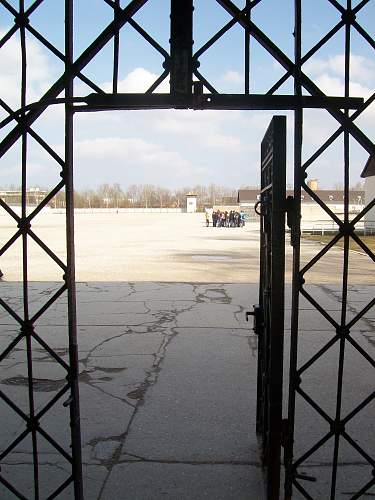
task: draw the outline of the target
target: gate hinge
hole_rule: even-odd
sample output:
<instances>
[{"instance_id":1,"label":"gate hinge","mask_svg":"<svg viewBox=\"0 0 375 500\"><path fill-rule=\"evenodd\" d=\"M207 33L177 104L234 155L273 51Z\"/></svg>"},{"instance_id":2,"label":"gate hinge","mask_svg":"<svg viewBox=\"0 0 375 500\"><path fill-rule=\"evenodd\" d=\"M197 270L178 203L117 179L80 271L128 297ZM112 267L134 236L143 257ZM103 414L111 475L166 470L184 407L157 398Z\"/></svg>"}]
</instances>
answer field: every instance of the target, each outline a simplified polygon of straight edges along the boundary
<instances>
[{"instance_id":1,"label":"gate hinge","mask_svg":"<svg viewBox=\"0 0 375 500\"><path fill-rule=\"evenodd\" d=\"M294 197L290 195L286 198L285 203L285 209L287 217L287 224L290 229L292 229L294 222L294 218L295 214L294 209Z\"/></svg>"},{"instance_id":2,"label":"gate hinge","mask_svg":"<svg viewBox=\"0 0 375 500\"><path fill-rule=\"evenodd\" d=\"M285 202L285 206L287 226L290 228L290 232L291 236L290 240L291 246L295 246L298 242L296 230L296 209L295 198L291 195L286 198Z\"/></svg>"},{"instance_id":3,"label":"gate hinge","mask_svg":"<svg viewBox=\"0 0 375 500\"><path fill-rule=\"evenodd\" d=\"M63 407L69 407L71 404L73 400L73 398L71 394L68 399L64 402L63 403Z\"/></svg>"},{"instance_id":4,"label":"gate hinge","mask_svg":"<svg viewBox=\"0 0 375 500\"><path fill-rule=\"evenodd\" d=\"M282 419L281 426L281 445L285 448L287 444L289 436L289 420L287 419Z\"/></svg>"}]
</instances>

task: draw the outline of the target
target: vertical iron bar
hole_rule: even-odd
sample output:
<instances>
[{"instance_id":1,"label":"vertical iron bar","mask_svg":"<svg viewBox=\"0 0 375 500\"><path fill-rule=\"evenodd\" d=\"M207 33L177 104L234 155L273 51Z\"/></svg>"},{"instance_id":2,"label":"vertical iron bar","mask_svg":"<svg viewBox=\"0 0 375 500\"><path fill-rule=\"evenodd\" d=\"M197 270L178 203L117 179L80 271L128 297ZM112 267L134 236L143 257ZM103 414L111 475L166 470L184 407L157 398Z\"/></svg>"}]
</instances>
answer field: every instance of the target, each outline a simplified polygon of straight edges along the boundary
<instances>
[{"instance_id":1,"label":"vertical iron bar","mask_svg":"<svg viewBox=\"0 0 375 500\"><path fill-rule=\"evenodd\" d=\"M118 29L115 34L114 37L114 42L113 65L113 94L117 93L118 89L118 84L119 62L119 54L120 34L120 30ZM120 8L120 0L115 0L115 3L116 7L114 10L114 20L116 20L117 16L117 9Z\"/></svg>"},{"instance_id":2,"label":"vertical iron bar","mask_svg":"<svg viewBox=\"0 0 375 500\"><path fill-rule=\"evenodd\" d=\"M65 68L65 97L68 101L65 105L65 162L64 177L66 185L65 191L66 205L66 229L67 251L67 268L66 279L68 299L69 341L69 354L70 370L68 376L71 387L72 400L70 404L71 435L72 443L72 472L74 483L74 490L75 500L83 500L81 443L80 424L79 393L78 378L79 372L78 357L76 311L75 263L74 230L74 199L73 176L73 112L72 105L68 103L74 95L73 86L74 74L72 70L73 58L73 0L65 0L65 55L66 59Z\"/></svg>"},{"instance_id":3,"label":"vertical iron bar","mask_svg":"<svg viewBox=\"0 0 375 500\"><path fill-rule=\"evenodd\" d=\"M22 206L21 211L21 221L26 220L27 214L27 135L25 127L22 133L21 154L21 166L22 170L21 191L21 202ZM24 109L26 102L26 87L27 83L26 76L27 67L26 52L25 27L21 25L20 30L21 54L21 109ZM29 321L28 302L28 283L27 238L25 231L22 232L23 255L23 296L24 322ZM19 5L20 15L23 15L24 11L24 0L20 0ZM23 120L25 119L25 111L23 110L21 115Z\"/></svg>"},{"instance_id":4,"label":"vertical iron bar","mask_svg":"<svg viewBox=\"0 0 375 500\"><path fill-rule=\"evenodd\" d=\"M263 431L264 421L263 415L264 403L264 387L263 380L264 366L263 368L264 335L258 335L258 350L257 373L257 399L256 422L256 430L257 434L261 435ZM264 277L265 257L265 232L264 209L261 209L260 222L260 245L259 268L259 289L258 304L262 307L264 295L264 289L266 285ZM265 186L263 170L261 162L261 182L260 186L261 198L261 204L264 199L263 189ZM263 146L262 144L261 157L263 157ZM264 311L262 311L263 321L264 323Z\"/></svg>"},{"instance_id":5,"label":"vertical iron bar","mask_svg":"<svg viewBox=\"0 0 375 500\"><path fill-rule=\"evenodd\" d=\"M285 481L285 499L288 500L292 499L293 485L293 458L295 415L297 379L298 341L299 317L299 303L300 291L302 284L302 278L300 274L300 229L301 207L301 188L305 175L302 168L303 113L302 109L296 109L294 113L294 183L295 215L291 234L293 250L292 298L291 325L290 354L289 381L288 410L288 428L285 443L284 460L286 472ZM294 94L298 96L302 95L302 89L300 77L301 67L302 12L301 0L295 0L295 26L294 30L295 42L295 62L294 85Z\"/></svg>"},{"instance_id":6,"label":"vertical iron bar","mask_svg":"<svg viewBox=\"0 0 375 500\"><path fill-rule=\"evenodd\" d=\"M244 31L245 35L245 56L244 54L245 59L244 63L245 79L245 94L249 94L250 90L250 30L248 26L246 26ZM245 12L248 19L251 20L251 0L246 0Z\"/></svg>"},{"instance_id":7,"label":"vertical iron bar","mask_svg":"<svg viewBox=\"0 0 375 500\"><path fill-rule=\"evenodd\" d=\"M344 130L344 219L345 223L349 223L349 191L350 187L349 168L349 137L350 139L349 131ZM345 97L350 98L350 63L351 41L351 27L350 20L347 20L345 27ZM352 7L351 0L347 0L347 9L349 13ZM346 120L349 118L349 111L347 107L344 111ZM349 15L347 19L351 19Z\"/></svg>"},{"instance_id":8,"label":"vertical iron bar","mask_svg":"<svg viewBox=\"0 0 375 500\"><path fill-rule=\"evenodd\" d=\"M192 94L192 69L193 25L193 0L171 0L171 23L170 54L171 58L170 63L170 93L174 95L186 96Z\"/></svg>"},{"instance_id":9,"label":"vertical iron bar","mask_svg":"<svg viewBox=\"0 0 375 500\"><path fill-rule=\"evenodd\" d=\"M39 472L38 449L35 421L35 408L33 378L32 341L31 340L31 326L29 322L28 270L28 244L27 229L24 225L22 235L23 269L23 296L24 322L23 326L26 343L28 390L30 428L32 444L33 462L34 492L34 496L35 500L39 500ZM26 221L27 213L27 132L25 127L22 133L21 140L22 187L22 213L21 218L23 224ZM20 26L21 60L21 109L24 109L26 105L27 81L27 60L26 41L25 26L23 21ZM19 0L19 13L21 19L25 13L24 0ZM25 113L23 110L21 119L25 120Z\"/></svg>"},{"instance_id":10,"label":"vertical iron bar","mask_svg":"<svg viewBox=\"0 0 375 500\"><path fill-rule=\"evenodd\" d=\"M346 340L344 334L345 330L348 292L349 249L349 234L344 234L344 251L343 274L341 310L341 333L339 355L339 361L337 381L336 407L335 422L336 427L335 432L332 468L331 489L331 500L335 499L336 492L337 476L338 460L340 440L340 425L341 416L343 376ZM344 222L346 226L349 222L349 157L349 142L350 136L348 131L344 129ZM345 78L344 87L345 97L349 97L350 93L350 63L351 33L350 16L347 16L345 27ZM347 12L351 12L351 0L347 0ZM344 111L346 119L350 116L347 107Z\"/></svg>"}]
</instances>

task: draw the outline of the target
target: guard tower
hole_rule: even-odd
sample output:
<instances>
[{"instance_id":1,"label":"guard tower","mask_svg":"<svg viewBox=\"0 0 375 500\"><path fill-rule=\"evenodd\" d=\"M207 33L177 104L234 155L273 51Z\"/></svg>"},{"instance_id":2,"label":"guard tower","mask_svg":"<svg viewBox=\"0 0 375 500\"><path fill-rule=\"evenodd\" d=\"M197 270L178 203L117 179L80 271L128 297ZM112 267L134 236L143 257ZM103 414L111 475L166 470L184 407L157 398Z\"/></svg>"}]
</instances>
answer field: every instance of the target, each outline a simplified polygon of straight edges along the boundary
<instances>
[{"instance_id":1,"label":"guard tower","mask_svg":"<svg viewBox=\"0 0 375 500\"><path fill-rule=\"evenodd\" d=\"M186 212L189 213L195 213L197 210L197 195L192 193L188 193L186 196Z\"/></svg>"}]
</instances>

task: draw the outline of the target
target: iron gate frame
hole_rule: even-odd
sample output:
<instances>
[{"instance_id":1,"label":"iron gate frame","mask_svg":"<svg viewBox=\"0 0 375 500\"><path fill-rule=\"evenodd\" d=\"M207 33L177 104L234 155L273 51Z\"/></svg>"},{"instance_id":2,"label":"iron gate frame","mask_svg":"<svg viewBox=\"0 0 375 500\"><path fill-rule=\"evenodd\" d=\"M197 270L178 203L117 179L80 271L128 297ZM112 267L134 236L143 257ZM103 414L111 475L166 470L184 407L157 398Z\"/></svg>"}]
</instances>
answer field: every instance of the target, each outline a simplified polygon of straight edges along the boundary
<instances>
[{"instance_id":1,"label":"iron gate frame","mask_svg":"<svg viewBox=\"0 0 375 500\"><path fill-rule=\"evenodd\" d=\"M340 395L345 345L348 341L375 367L375 362L350 336L350 329L375 303L375 298L348 324L346 318L349 239L355 240L371 260L375 262L375 255L354 232L355 226L375 204L375 199L351 222L348 217L349 195L349 166L350 138L354 139L371 157L375 157L375 146L356 123L357 118L374 102L375 92L366 100L350 97L349 82L350 78L351 34L353 30L374 50L375 40L359 23L355 17L373 0L362 0L353 8L351 0L347 0L345 7L336 0L326 0L338 12L339 22L303 55L301 39L302 21L301 0L295 0L295 53L293 62L252 20L252 12L263 0L246 0L241 10L230 0L215 0L230 16L230 20L201 47L192 53L193 0L171 0L171 47L168 53L133 17L150 0L131 0L122 8L120 0L102 0L113 12L113 20L77 58L73 60L73 0L63 0L65 8L65 53L61 52L32 25L32 15L46 0L36 0L25 10L25 0L19 0L18 10L6 0L0 0L0 8L14 16L14 26L0 39L0 50L15 33L20 32L22 69L21 84L21 108L15 111L0 97L0 106L7 114L0 127L17 123L0 143L0 158L18 141L22 147L22 213L20 217L0 198L0 205L13 219L17 227L15 234L0 250L1 256L21 237L23 248L23 318L4 300L0 298L0 305L20 325L20 333L0 354L1 363L24 338L27 350L29 397L29 414L25 413L1 391L0 398L25 421L25 429L0 456L1 460L27 435L32 435L33 445L35 498L39 497L37 436L41 434L62 454L62 447L40 427L40 418L68 392L72 427L72 455L64 457L72 464L72 474L50 497L56 497L73 482L76 499L83 499L80 440L77 340L74 253L73 146L73 117L75 113L105 110L152 109L253 109L294 110L294 212L292 230L293 259L292 308L292 331L289 398L285 454L286 477L285 496L291 498L293 486L306 498L310 498L300 483L301 478L296 469L302 460L293 456L293 439L296 393L301 394L300 383L302 368L298 368L298 316L300 295L304 296L337 330L336 341L340 342L341 360L337 384L337 415L332 421L335 444L333 469L337 471L337 453L340 437L349 440L342 427L350 416L342 419ZM164 58L163 72L144 94L118 94L120 31L127 23ZM244 29L244 91L241 95L219 93L199 70L199 59L236 24ZM303 288L303 276L340 238L344 238L344 260L342 300L342 322L336 324ZM342 223L305 183L306 171L340 135L344 136L344 187L345 217ZM340 98L328 97L303 71L303 65L340 30L345 30L345 96ZM300 264L300 201L303 188L339 226L339 234L303 269ZM28 281L28 242L31 238L63 270L63 285L32 318L29 314ZM61 168L61 180L31 214L26 213L27 136L32 137ZM27 51L26 32L36 38L51 54L64 63L65 71L36 103L26 103ZM67 384L42 411L34 412L31 338L37 342L67 371ZM66 199L67 252L66 264L31 230L31 222L63 187ZM34 324L65 291L68 296L69 326L69 363L65 362L35 331ZM338 128L307 161L302 162L303 110L310 107L326 110L338 122ZM252 39L256 40L284 69L285 73L264 95L250 93L250 59ZM65 107L65 158L61 157L32 127L49 107L60 104ZM112 94L105 94L97 84L82 72L109 41L113 41L113 65ZM80 79L94 91L91 95L74 96L73 81ZM275 94L289 77L294 80L294 95ZM170 94L156 94L155 89L170 75ZM22 499L21 494L0 473L0 481ZM351 415L364 409L375 397L371 394ZM332 473L331 499L335 497L335 472ZM374 467L374 460L361 448L360 453ZM360 495L375 483L375 478L364 485ZM66 97L58 97L62 91Z\"/></svg>"},{"instance_id":2,"label":"iron gate frame","mask_svg":"<svg viewBox=\"0 0 375 500\"><path fill-rule=\"evenodd\" d=\"M284 341L285 279L285 223L286 201L286 116L273 116L261 144L261 182L260 199L257 203L261 210L256 212L260 215L260 259L259 304L254 307L254 330L258 337L257 400L256 430L259 437L262 454L262 463L265 470L265 480L266 496L268 500L278 500L280 491L280 478L283 419L283 363Z\"/></svg>"}]
</instances>

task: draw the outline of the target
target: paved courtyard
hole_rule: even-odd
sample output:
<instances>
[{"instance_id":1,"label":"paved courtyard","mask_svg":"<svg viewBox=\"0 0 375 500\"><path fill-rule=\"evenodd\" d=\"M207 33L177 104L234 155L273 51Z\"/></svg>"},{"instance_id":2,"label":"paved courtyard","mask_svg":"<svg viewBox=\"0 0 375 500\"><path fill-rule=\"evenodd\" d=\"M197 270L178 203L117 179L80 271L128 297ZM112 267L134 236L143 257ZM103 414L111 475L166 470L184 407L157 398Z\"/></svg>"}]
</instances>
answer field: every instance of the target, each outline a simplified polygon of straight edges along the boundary
<instances>
[{"instance_id":1,"label":"paved courtyard","mask_svg":"<svg viewBox=\"0 0 375 500\"><path fill-rule=\"evenodd\" d=\"M259 239L256 225L249 224L244 229L206 228L201 215L125 215L118 226L120 214L102 214L96 218L84 213L77 217L77 289L82 434L85 498L91 500L215 499L232 500L262 499L262 479L255 429L257 339L245 321L245 312L257 301L258 251ZM342 259L342 250L335 249L307 283L308 290L332 317L339 318L341 308L339 266ZM303 375L303 388L330 414L335 411L338 345ZM373 366L350 347L345 355L343 414L348 414L373 391ZM39 344L33 341L33 360L36 406L41 409L63 387L65 373ZM299 363L309 360L334 334L328 321L306 301L301 300ZM0 389L27 412L28 396L25 345L21 343L1 362ZM67 305L64 293L36 323L36 331L63 359L67 359ZM346 498L373 476L366 462L351 446L341 446L339 457L339 498ZM32 497L31 442L27 437L2 461L2 474L12 482L27 499ZM348 315L353 318L374 296L370 266L365 257L351 253L353 264L350 277ZM45 498L69 475L69 464L42 437L39 441L41 498ZM58 288L54 268L42 263L41 255L34 247L30 267L33 278L29 289L31 314L39 309ZM325 423L311 407L297 400L296 453L302 454L327 431ZM328 498L332 441L307 461L299 472L318 478L317 482L304 485L313 498ZM2 299L22 314L21 285L16 279L20 263L5 256L0 263L5 275L0 285ZM68 410L59 402L41 420L41 426L68 450ZM348 431L355 441L371 453L375 446L373 427L375 412L373 406L348 425ZM375 356L375 311L371 308L356 325L351 334L365 352ZM1 450L23 430L21 419L3 403L0 412ZM36 232L49 240L56 252L63 252L62 222L53 222L52 214L40 220ZM0 311L1 351L18 334L17 325L5 311ZM290 319L290 287L288 283L286 298L286 334L285 367L287 373ZM306 260L321 248L316 243L306 242L302 250ZM6 238L12 230L0 220L1 234ZM0 497L6 499L16 497L0 486ZM287 262L290 267L291 252L287 245ZM71 491L60 498L73 499Z\"/></svg>"}]
</instances>

